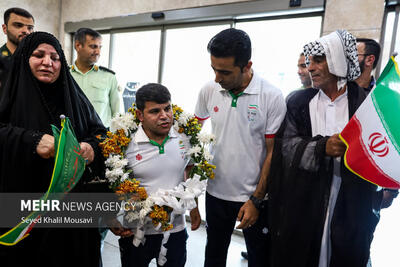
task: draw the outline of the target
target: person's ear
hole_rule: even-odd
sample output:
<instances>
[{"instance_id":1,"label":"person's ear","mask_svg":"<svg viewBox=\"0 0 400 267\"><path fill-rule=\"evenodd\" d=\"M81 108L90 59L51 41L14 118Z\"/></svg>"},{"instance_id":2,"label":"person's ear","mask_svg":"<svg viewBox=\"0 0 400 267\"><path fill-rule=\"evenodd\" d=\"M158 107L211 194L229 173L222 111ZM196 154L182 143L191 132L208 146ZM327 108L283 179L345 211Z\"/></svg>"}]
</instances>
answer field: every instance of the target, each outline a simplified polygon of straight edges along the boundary
<instances>
[{"instance_id":1,"label":"person's ear","mask_svg":"<svg viewBox=\"0 0 400 267\"><path fill-rule=\"evenodd\" d=\"M241 72L245 73L249 72L251 69L252 65L252 61L248 61L247 65L243 67L243 71Z\"/></svg>"},{"instance_id":2,"label":"person's ear","mask_svg":"<svg viewBox=\"0 0 400 267\"><path fill-rule=\"evenodd\" d=\"M366 66L372 67L375 61L375 56L373 55L368 55L365 61L365 63L368 65Z\"/></svg>"},{"instance_id":3,"label":"person's ear","mask_svg":"<svg viewBox=\"0 0 400 267\"><path fill-rule=\"evenodd\" d=\"M140 122L142 122L144 118L144 115L142 111L138 109L136 109L136 115Z\"/></svg>"},{"instance_id":4,"label":"person's ear","mask_svg":"<svg viewBox=\"0 0 400 267\"><path fill-rule=\"evenodd\" d=\"M6 24L2 24L3 33L6 34L7 34L7 25Z\"/></svg>"},{"instance_id":5,"label":"person's ear","mask_svg":"<svg viewBox=\"0 0 400 267\"><path fill-rule=\"evenodd\" d=\"M77 52L84 46L80 43L80 42L76 40L74 44L74 47Z\"/></svg>"}]
</instances>

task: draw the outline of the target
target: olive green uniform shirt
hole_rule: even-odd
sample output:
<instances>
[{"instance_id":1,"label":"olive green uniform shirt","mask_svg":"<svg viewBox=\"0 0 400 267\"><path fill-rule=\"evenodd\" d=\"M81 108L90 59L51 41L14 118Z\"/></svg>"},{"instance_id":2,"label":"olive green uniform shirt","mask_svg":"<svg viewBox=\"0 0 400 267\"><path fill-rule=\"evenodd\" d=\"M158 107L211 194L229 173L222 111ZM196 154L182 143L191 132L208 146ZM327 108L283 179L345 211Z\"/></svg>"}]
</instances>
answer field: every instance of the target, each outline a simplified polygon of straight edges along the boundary
<instances>
[{"instance_id":1,"label":"olive green uniform shirt","mask_svg":"<svg viewBox=\"0 0 400 267\"><path fill-rule=\"evenodd\" d=\"M94 65L91 70L84 74L74 65L70 66L70 71L75 80L88 98L94 107L101 119L105 127L109 127L111 118L116 114L122 112L120 111L121 105L121 99L118 88L118 84L114 72L105 68Z\"/></svg>"}]
</instances>

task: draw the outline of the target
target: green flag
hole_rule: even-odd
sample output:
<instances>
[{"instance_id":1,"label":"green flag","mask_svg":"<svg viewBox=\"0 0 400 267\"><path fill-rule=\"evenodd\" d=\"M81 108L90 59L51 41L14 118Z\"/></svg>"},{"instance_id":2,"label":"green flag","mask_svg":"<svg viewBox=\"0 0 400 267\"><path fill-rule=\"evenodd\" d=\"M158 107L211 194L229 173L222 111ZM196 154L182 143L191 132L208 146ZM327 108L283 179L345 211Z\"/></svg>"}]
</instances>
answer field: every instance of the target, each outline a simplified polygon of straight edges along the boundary
<instances>
[{"instance_id":1,"label":"green flag","mask_svg":"<svg viewBox=\"0 0 400 267\"><path fill-rule=\"evenodd\" d=\"M50 200L49 194L54 193L67 193L72 190L83 174L85 167L85 160L80 155L80 147L70 123L69 119L62 116L61 120L61 132L56 126L52 125L53 135L55 139L55 162L53 172L48 190L40 199L44 201ZM4 234L0 236L0 244L10 246L17 244L21 240L28 236L29 232L35 226L35 219L39 218L46 212L36 211L29 214L26 219ZM59 198L64 194L54 194ZM55 200L55 197L50 198Z\"/></svg>"}]
</instances>

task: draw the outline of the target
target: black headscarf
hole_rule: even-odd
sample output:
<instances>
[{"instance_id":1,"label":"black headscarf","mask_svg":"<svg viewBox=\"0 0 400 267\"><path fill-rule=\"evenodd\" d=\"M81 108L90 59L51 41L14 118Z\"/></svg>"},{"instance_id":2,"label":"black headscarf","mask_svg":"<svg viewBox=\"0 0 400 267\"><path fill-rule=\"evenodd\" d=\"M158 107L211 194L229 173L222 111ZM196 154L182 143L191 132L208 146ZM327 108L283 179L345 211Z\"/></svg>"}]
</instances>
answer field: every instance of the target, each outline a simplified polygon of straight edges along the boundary
<instances>
[{"instance_id":1,"label":"black headscarf","mask_svg":"<svg viewBox=\"0 0 400 267\"><path fill-rule=\"evenodd\" d=\"M95 152L95 161L92 166L92 170L101 171L96 165L101 166L103 161L95 135L105 134L105 129L93 107L71 75L61 46L57 39L51 34L43 32L35 32L24 38L13 55L13 61L7 81L3 88L0 101L0 192L44 192L49 185L54 158L46 160L41 158L35 153L37 144L44 133L52 134L50 124L59 125L59 115L62 113L69 117L79 142L86 142L92 145ZM60 75L53 84L43 84L34 77L29 66L29 59L33 51L42 43L52 45L58 53L61 63Z\"/></svg>"}]
</instances>

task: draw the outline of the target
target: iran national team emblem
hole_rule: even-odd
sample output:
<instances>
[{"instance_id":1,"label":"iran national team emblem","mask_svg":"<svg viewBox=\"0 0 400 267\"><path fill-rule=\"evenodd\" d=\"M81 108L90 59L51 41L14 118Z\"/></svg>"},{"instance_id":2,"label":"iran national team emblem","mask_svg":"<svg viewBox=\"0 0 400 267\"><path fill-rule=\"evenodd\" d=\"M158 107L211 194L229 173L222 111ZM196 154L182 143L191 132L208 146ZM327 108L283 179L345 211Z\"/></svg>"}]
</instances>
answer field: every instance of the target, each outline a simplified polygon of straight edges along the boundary
<instances>
[{"instance_id":1,"label":"iran national team emblem","mask_svg":"<svg viewBox=\"0 0 400 267\"><path fill-rule=\"evenodd\" d=\"M386 138L381 134L377 132L373 132L369 137L369 139L368 146L370 151L375 155L380 157L384 157L388 154L389 150L388 142Z\"/></svg>"},{"instance_id":2,"label":"iran national team emblem","mask_svg":"<svg viewBox=\"0 0 400 267\"><path fill-rule=\"evenodd\" d=\"M218 112L219 110L218 106L214 106L214 112Z\"/></svg>"},{"instance_id":3,"label":"iran national team emblem","mask_svg":"<svg viewBox=\"0 0 400 267\"><path fill-rule=\"evenodd\" d=\"M136 155L136 160L140 161L142 158L143 157L139 154Z\"/></svg>"}]
</instances>

